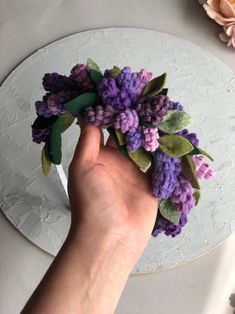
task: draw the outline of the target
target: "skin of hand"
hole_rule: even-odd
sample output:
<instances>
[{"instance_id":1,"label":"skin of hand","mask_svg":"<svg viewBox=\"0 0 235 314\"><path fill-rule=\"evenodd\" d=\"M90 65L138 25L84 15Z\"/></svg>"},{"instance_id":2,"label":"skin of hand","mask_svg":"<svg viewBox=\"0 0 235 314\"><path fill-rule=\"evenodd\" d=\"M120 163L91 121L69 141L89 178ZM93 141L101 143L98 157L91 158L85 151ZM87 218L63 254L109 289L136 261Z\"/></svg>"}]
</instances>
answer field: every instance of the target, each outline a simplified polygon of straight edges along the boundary
<instances>
[{"instance_id":1,"label":"skin of hand","mask_svg":"<svg viewBox=\"0 0 235 314\"><path fill-rule=\"evenodd\" d=\"M151 194L151 173L146 174L140 171L137 166L118 151L113 140L109 138L105 146L104 143L102 130L81 120L81 135L72 161L69 168L69 180L68 189L72 213L72 222L74 230L83 226L87 233L86 238L93 237L97 239L104 234L108 234L111 240L120 244L123 248L123 254L126 250L135 263L143 251L151 235L157 213L158 204L157 199Z\"/></svg>"},{"instance_id":2,"label":"skin of hand","mask_svg":"<svg viewBox=\"0 0 235 314\"><path fill-rule=\"evenodd\" d=\"M67 237L61 249L37 288L20 314L101 314L110 314L114 312L129 275L133 267L142 253L151 235L157 213L158 201L151 193L151 173L144 174L129 160L119 152L110 137L104 146L102 130L94 126L80 121L81 133L73 158L69 168L68 189L71 208L71 226Z\"/></svg>"}]
</instances>

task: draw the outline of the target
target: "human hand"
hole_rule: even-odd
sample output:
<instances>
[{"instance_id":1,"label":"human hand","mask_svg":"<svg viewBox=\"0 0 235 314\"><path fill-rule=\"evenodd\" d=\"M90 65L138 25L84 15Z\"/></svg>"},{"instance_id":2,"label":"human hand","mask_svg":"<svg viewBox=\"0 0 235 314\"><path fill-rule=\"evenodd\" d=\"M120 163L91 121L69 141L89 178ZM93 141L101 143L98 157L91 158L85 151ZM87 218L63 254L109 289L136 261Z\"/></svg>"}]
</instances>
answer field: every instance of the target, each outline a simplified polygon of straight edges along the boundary
<instances>
[{"instance_id":1,"label":"human hand","mask_svg":"<svg viewBox=\"0 0 235 314\"><path fill-rule=\"evenodd\" d=\"M113 141L109 138L105 146L103 142L103 135L102 130L81 120L81 134L69 169L68 188L69 195L72 211L72 225L74 230L83 230L83 238L89 239L93 238L97 244L102 237L107 237L122 248L123 254L127 252L134 264L144 249L151 235L157 213L157 200L151 193L151 172L147 175L140 171L134 163L126 158L117 150Z\"/></svg>"}]
</instances>

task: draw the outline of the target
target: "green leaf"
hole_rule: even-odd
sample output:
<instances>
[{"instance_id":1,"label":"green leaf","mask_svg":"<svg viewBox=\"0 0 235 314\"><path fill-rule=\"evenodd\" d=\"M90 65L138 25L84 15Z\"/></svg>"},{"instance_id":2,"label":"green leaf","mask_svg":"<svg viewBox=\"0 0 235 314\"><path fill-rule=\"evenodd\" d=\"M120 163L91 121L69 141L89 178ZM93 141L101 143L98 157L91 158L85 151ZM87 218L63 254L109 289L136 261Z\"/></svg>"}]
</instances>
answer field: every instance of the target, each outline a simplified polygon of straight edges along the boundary
<instances>
[{"instance_id":1,"label":"green leaf","mask_svg":"<svg viewBox=\"0 0 235 314\"><path fill-rule=\"evenodd\" d=\"M112 138L115 142L117 146L118 149L122 154L123 155L129 159L129 158L126 147L125 145L120 145L119 143L119 139L118 139L116 134L115 129L111 128L107 128L107 130Z\"/></svg>"},{"instance_id":2,"label":"green leaf","mask_svg":"<svg viewBox=\"0 0 235 314\"><path fill-rule=\"evenodd\" d=\"M180 224L179 223L180 217L180 212L178 211L177 210L173 203L168 199L160 201L159 210L162 216L172 223L176 225Z\"/></svg>"},{"instance_id":3,"label":"green leaf","mask_svg":"<svg viewBox=\"0 0 235 314\"><path fill-rule=\"evenodd\" d=\"M89 58L88 57L86 65L90 68L89 69L95 70L96 71L100 73L102 73L99 67L93 59Z\"/></svg>"},{"instance_id":4,"label":"green leaf","mask_svg":"<svg viewBox=\"0 0 235 314\"><path fill-rule=\"evenodd\" d=\"M200 190L200 186L198 182L198 180L196 174L195 168L195 164L191 156L187 155L185 156L183 156L181 160L182 170L183 175L188 179L194 189Z\"/></svg>"},{"instance_id":5,"label":"green leaf","mask_svg":"<svg viewBox=\"0 0 235 314\"><path fill-rule=\"evenodd\" d=\"M151 166L153 171L155 172L157 168L157 152L156 151L154 152L150 152L152 160Z\"/></svg>"},{"instance_id":6,"label":"green leaf","mask_svg":"<svg viewBox=\"0 0 235 314\"><path fill-rule=\"evenodd\" d=\"M99 99L97 94L94 92L87 92L76 97L67 103L66 102L65 106L72 114L77 116L83 113L84 109L89 106L93 106L97 103Z\"/></svg>"},{"instance_id":7,"label":"green leaf","mask_svg":"<svg viewBox=\"0 0 235 314\"><path fill-rule=\"evenodd\" d=\"M40 117L37 117L32 126L33 129L45 129L50 127L57 121L58 117L59 116L53 116L49 118L47 118L39 116Z\"/></svg>"},{"instance_id":8,"label":"green leaf","mask_svg":"<svg viewBox=\"0 0 235 314\"><path fill-rule=\"evenodd\" d=\"M119 67L115 66L114 66L112 70L112 78L113 76L114 80L121 71L121 69Z\"/></svg>"},{"instance_id":9,"label":"green leaf","mask_svg":"<svg viewBox=\"0 0 235 314\"><path fill-rule=\"evenodd\" d=\"M144 172L146 172L149 168L151 166L152 160L151 154L146 152L143 148L140 148L135 151L136 152L131 152L127 150L129 156L134 163Z\"/></svg>"},{"instance_id":10,"label":"green leaf","mask_svg":"<svg viewBox=\"0 0 235 314\"><path fill-rule=\"evenodd\" d=\"M203 155L205 156L212 161L214 161L214 159L205 151L195 146L194 147L194 148L191 152L190 154L193 155Z\"/></svg>"},{"instance_id":11,"label":"green leaf","mask_svg":"<svg viewBox=\"0 0 235 314\"><path fill-rule=\"evenodd\" d=\"M90 68L89 72L91 79L97 86L103 78L103 75L99 72L95 70L91 69Z\"/></svg>"},{"instance_id":12,"label":"green leaf","mask_svg":"<svg viewBox=\"0 0 235 314\"><path fill-rule=\"evenodd\" d=\"M64 117L60 117L57 121L53 126L50 133L49 138L49 144L51 160L54 164L61 164L62 154L61 148L62 142L61 132L64 124Z\"/></svg>"},{"instance_id":13,"label":"green leaf","mask_svg":"<svg viewBox=\"0 0 235 314\"><path fill-rule=\"evenodd\" d=\"M168 92L168 88L164 88L156 95L163 95L167 96Z\"/></svg>"},{"instance_id":14,"label":"green leaf","mask_svg":"<svg viewBox=\"0 0 235 314\"><path fill-rule=\"evenodd\" d=\"M72 114L68 112L69 113L67 113L63 116L64 118L64 122L63 126L61 130L62 133L68 129L73 123L75 119L74 116L70 115Z\"/></svg>"},{"instance_id":15,"label":"green leaf","mask_svg":"<svg viewBox=\"0 0 235 314\"><path fill-rule=\"evenodd\" d=\"M158 129L159 129L164 132L169 134L173 134L182 130L189 126L192 122L192 118L188 113L178 110L169 110L168 114L165 116L163 121L159 124L158 125Z\"/></svg>"},{"instance_id":16,"label":"green leaf","mask_svg":"<svg viewBox=\"0 0 235 314\"><path fill-rule=\"evenodd\" d=\"M51 167L51 162L46 158L45 149L45 145L42 151L41 157L42 169L44 175L47 176L49 174Z\"/></svg>"},{"instance_id":17,"label":"green leaf","mask_svg":"<svg viewBox=\"0 0 235 314\"><path fill-rule=\"evenodd\" d=\"M197 206L199 202L201 194L200 190L195 189L194 192L194 194L193 195L196 201L195 206Z\"/></svg>"},{"instance_id":18,"label":"green leaf","mask_svg":"<svg viewBox=\"0 0 235 314\"><path fill-rule=\"evenodd\" d=\"M163 89L166 79L166 73L165 73L160 76L155 78L147 83L142 93L142 96L150 95L154 96L161 92L162 88Z\"/></svg>"},{"instance_id":19,"label":"green leaf","mask_svg":"<svg viewBox=\"0 0 235 314\"><path fill-rule=\"evenodd\" d=\"M168 155L172 157L180 157L187 154L193 150L193 145L185 138L181 136L174 134L170 135L168 135L160 137L159 142L161 151Z\"/></svg>"},{"instance_id":20,"label":"green leaf","mask_svg":"<svg viewBox=\"0 0 235 314\"><path fill-rule=\"evenodd\" d=\"M118 140L119 145L121 145L121 146L126 144L125 137L125 136L119 129L115 129L115 133Z\"/></svg>"},{"instance_id":21,"label":"green leaf","mask_svg":"<svg viewBox=\"0 0 235 314\"><path fill-rule=\"evenodd\" d=\"M46 144L45 142L44 150L45 156L47 159L48 160L51 162L52 162L52 157L50 151L50 147L49 140L47 140Z\"/></svg>"}]
</instances>

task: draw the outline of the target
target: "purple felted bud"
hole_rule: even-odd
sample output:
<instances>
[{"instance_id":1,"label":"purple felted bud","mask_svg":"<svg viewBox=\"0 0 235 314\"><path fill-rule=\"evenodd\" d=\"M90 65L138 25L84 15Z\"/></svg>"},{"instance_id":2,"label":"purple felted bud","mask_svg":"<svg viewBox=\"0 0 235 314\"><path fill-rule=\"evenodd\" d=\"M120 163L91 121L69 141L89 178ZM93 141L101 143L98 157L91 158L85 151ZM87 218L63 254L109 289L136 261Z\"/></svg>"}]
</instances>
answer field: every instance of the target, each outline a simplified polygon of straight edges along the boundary
<instances>
[{"instance_id":1,"label":"purple felted bud","mask_svg":"<svg viewBox=\"0 0 235 314\"><path fill-rule=\"evenodd\" d=\"M121 90L125 90L129 92L131 94L135 96L137 96L137 90L139 87L140 83L140 79L137 75L137 73L131 72L131 71L130 67L124 67L118 75L116 79L116 82L118 86Z\"/></svg>"},{"instance_id":2,"label":"purple felted bud","mask_svg":"<svg viewBox=\"0 0 235 314\"><path fill-rule=\"evenodd\" d=\"M54 115L62 114L66 112L67 110L64 106L64 100L62 96L61 98L59 94L53 94L49 96L47 100L47 104L49 109L52 113Z\"/></svg>"},{"instance_id":3,"label":"purple felted bud","mask_svg":"<svg viewBox=\"0 0 235 314\"><path fill-rule=\"evenodd\" d=\"M167 199L172 193L176 185L177 181L177 177L181 172L181 167L179 158L173 158L161 152L157 152L156 154L157 164L157 170L153 177L153 194L156 198L163 199Z\"/></svg>"},{"instance_id":4,"label":"purple felted bud","mask_svg":"<svg viewBox=\"0 0 235 314\"><path fill-rule=\"evenodd\" d=\"M175 110L184 111L184 109L183 105L178 102L174 102L172 100L169 106L169 110Z\"/></svg>"},{"instance_id":5,"label":"purple felted bud","mask_svg":"<svg viewBox=\"0 0 235 314\"><path fill-rule=\"evenodd\" d=\"M127 109L119 114L118 114L115 120L114 124L114 128L119 129L120 129L122 133L125 133L129 131L132 132L136 130L139 124L139 121L138 116L136 111L131 109Z\"/></svg>"},{"instance_id":6,"label":"purple felted bud","mask_svg":"<svg viewBox=\"0 0 235 314\"><path fill-rule=\"evenodd\" d=\"M152 236L155 237L157 237L160 233L164 232L165 235L169 236L174 237L181 233L182 228L185 226L188 221L187 215L186 215L182 213L180 217L179 223L180 224L176 225L172 223L166 219L159 213L157 214L161 216L159 218L158 216L157 224L152 232Z\"/></svg>"},{"instance_id":7,"label":"purple felted bud","mask_svg":"<svg viewBox=\"0 0 235 314\"><path fill-rule=\"evenodd\" d=\"M86 121L93 124L93 125L102 127L103 128L107 128L113 125L114 118L117 113L113 108L112 106L106 106L104 107L100 105L99 105L95 107L90 106L85 109L84 114Z\"/></svg>"},{"instance_id":8,"label":"purple felted bud","mask_svg":"<svg viewBox=\"0 0 235 314\"><path fill-rule=\"evenodd\" d=\"M158 130L157 128L147 128L143 127L142 129L143 137L143 146L146 151L150 151L153 152L159 147L159 143L158 141L159 137Z\"/></svg>"},{"instance_id":9,"label":"purple felted bud","mask_svg":"<svg viewBox=\"0 0 235 314\"><path fill-rule=\"evenodd\" d=\"M187 139L195 146L198 147L199 143L199 140L196 133L189 133L188 129L183 129L183 130L177 133L178 134L185 137Z\"/></svg>"},{"instance_id":10,"label":"purple felted bud","mask_svg":"<svg viewBox=\"0 0 235 314\"><path fill-rule=\"evenodd\" d=\"M47 118L51 117L53 115L49 108L48 107L47 102L43 101L36 101L35 104L36 112L38 116L41 116Z\"/></svg>"},{"instance_id":11,"label":"purple felted bud","mask_svg":"<svg viewBox=\"0 0 235 314\"><path fill-rule=\"evenodd\" d=\"M181 175L179 176L178 176L176 185L171 196L171 202L176 205L177 210L184 214L188 214L195 205L195 199L193 195L194 194L194 190L192 186L188 180L182 175Z\"/></svg>"},{"instance_id":12,"label":"purple felted bud","mask_svg":"<svg viewBox=\"0 0 235 314\"><path fill-rule=\"evenodd\" d=\"M90 77L89 73L89 69L86 65L82 64L78 64L74 66L71 71L71 75L70 78L71 78L76 82L77 82L80 88L86 90L92 90L94 89L94 85Z\"/></svg>"},{"instance_id":13,"label":"purple felted bud","mask_svg":"<svg viewBox=\"0 0 235 314\"><path fill-rule=\"evenodd\" d=\"M136 106L136 111L137 111L140 118L144 121L149 122L155 125L159 124L163 119L164 117L168 112L168 108L171 102L168 96L163 95L160 95L156 96L146 96L139 99Z\"/></svg>"},{"instance_id":14,"label":"purple felted bud","mask_svg":"<svg viewBox=\"0 0 235 314\"><path fill-rule=\"evenodd\" d=\"M40 142L45 142L47 140L49 133L49 128L43 129L33 129L32 127L32 136L33 142L37 143L38 144L42 143Z\"/></svg>"},{"instance_id":15,"label":"purple felted bud","mask_svg":"<svg viewBox=\"0 0 235 314\"><path fill-rule=\"evenodd\" d=\"M127 132L125 137L126 141L126 145L128 150L132 152L136 152L135 151L142 146L143 138L142 132L142 128L140 127L138 127L135 131L131 132Z\"/></svg>"},{"instance_id":16,"label":"purple felted bud","mask_svg":"<svg viewBox=\"0 0 235 314\"><path fill-rule=\"evenodd\" d=\"M145 86L148 82L149 81L152 79L153 74L145 69L141 69L140 72L137 73L137 77L138 77L140 81L139 85L137 89L137 94L140 95Z\"/></svg>"},{"instance_id":17,"label":"purple felted bud","mask_svg":"<svg viewBox=\"0 0 235 314\"><path fill-rule=\"evenodd\" d=\"M53 73L46 73L43 78L42 81L43 86L45 90L50 92L53 93L57 93L63 90L70 88L71 82L70 78L64 75L61 75L55 72Z\"/></svg>"}]
</instances>

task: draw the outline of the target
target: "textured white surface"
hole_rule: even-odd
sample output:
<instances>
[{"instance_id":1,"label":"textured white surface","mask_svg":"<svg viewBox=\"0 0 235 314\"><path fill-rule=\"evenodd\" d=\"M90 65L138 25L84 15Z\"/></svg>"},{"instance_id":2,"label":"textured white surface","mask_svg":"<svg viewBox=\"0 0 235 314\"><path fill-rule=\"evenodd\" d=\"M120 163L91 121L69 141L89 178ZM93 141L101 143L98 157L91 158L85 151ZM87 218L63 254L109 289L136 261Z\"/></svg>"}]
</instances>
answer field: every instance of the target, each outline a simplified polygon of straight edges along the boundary
<instances>
[{"instance_id":1,"label":"textured white surface","mask_svg":"<svg viewBox=\"0 0 235 314\"><path fill-rule=\"evenodd\" d=\"M158 239L152 239L135 267L133 272L145 272L166 269L191 260L205 253L225 239L235 228L235 220L234 201L231 196L235 184L234 157L235 103L234 99L235 85L235 76L229 68L207 52L187 41L165 34L153 31L140 29L115 28L88 31L65 38L38 51L16 68L3 84L0 90L0 102L1 134L0 141L1 153L0 157L1 177L1 207L10 220L27 238L46 251L54 255L58 252L68 232L70 217L67 200L55 170L46 178L42 175L40 165L40 148L31 142L30 125L35 117L34 102L42 97L41 79L44 73L56 71L67 74L73 65L79 62L85 62L87 57L94 58L102 69L116 65L120 66L129 65L136 70L143 67L151 70L157 75L168 72L167 86L171 98L182 103L196 120L191 129L199 134L201 141L201 147L209 151L215 158L216 178L208 184L202 184L202 199L200 205L190 215L189 222L180 236L174 239L160 235ZM63 164L67 167L71 159L79 131L78 127L75 125L65 133L63 148Z\"/></svg>"}]
</instances>

